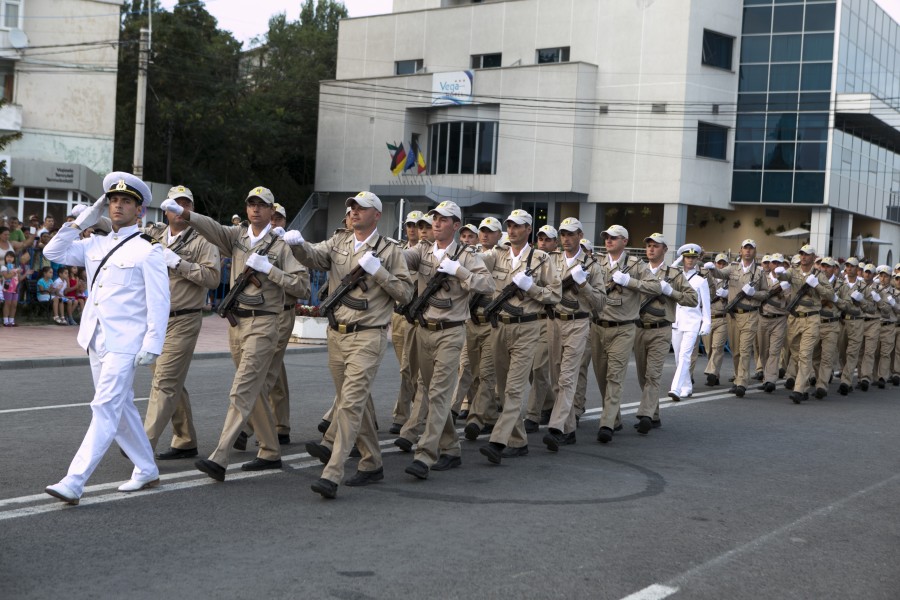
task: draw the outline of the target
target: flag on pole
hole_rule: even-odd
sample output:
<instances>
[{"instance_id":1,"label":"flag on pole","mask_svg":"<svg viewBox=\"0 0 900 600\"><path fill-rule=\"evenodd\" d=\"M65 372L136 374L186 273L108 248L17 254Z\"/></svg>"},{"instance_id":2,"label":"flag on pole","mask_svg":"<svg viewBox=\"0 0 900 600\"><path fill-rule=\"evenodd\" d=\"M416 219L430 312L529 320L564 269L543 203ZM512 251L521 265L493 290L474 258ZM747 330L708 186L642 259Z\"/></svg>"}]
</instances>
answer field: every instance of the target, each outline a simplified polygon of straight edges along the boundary
<instances>
[{"instance_id":1,"label":"flag on pole","mask_svg":"<svg viewBox=\"0 0 900 600\"><path fill-rule=\"evenodd\" d=\"M392 151L392 159L390 167L391 172L396 176L399 176L405 168L406 160L406 153L401 142L399 146L394 146L390 144L387 144L389 151Z\"/></svg>"}]
</instances>

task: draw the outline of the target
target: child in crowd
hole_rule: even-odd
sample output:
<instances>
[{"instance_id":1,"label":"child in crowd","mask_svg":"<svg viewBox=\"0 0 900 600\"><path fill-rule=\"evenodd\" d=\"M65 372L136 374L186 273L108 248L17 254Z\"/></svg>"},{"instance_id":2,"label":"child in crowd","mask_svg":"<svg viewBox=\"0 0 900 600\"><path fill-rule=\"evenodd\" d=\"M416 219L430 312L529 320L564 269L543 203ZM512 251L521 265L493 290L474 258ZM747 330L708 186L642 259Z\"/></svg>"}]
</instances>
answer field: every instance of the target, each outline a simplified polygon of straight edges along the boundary
<instances>
[{"instance_id":1,"label":"child in crowd","mask_svg":"<svg viewBox=\"0 0 900 600\"><path fill-rule=\"evenodd\" d=\"M49 265L41 269L41 277L37 283L37 300L39 303L50 302L51 298L51 289L53 284L52 269Z\"/></svg>"},{"instance_id":2,"label":"child in crowd","mask_svg":"<svg viewBox=\"0 0 900 600\"><path fill-rule=\"evenodd\" d=\"M67 301L65 293L68 289L69 268L64 266L58 269L58 277L51 286L52 304L52 312L54 322L60 325L68 325L65 316L65 305Z\"/></svg>"},{"instance_id":3,"label":"child in crowd","mask_svg":"<svg viewBox=\"0 0 900 600\"><path fill-rule=\"evenodd\" d=\"M64 294L66 301L66 315L65 319L67 325L75 325L79 324L74 319L74 315L75 309L78 304L78 285L79 281L76 272L76 268L73 267L69 269L69 276L67 282L67 287Z\"/></svg>"},{"instance_id":4,"label":"child in crowd","mask_svg":"<svg viewBox=\"0 0 900 600\"><path fill-rule=\"evenodd\" d=\"M0 279L2 279L3 295L4 302L3 307L3 327L15 327L15 317L18 301L18 287L20 280L20 270L17 265L15 253L10 250L5 253L3 266L0 269Z\"/></svg>"}]
</instances>

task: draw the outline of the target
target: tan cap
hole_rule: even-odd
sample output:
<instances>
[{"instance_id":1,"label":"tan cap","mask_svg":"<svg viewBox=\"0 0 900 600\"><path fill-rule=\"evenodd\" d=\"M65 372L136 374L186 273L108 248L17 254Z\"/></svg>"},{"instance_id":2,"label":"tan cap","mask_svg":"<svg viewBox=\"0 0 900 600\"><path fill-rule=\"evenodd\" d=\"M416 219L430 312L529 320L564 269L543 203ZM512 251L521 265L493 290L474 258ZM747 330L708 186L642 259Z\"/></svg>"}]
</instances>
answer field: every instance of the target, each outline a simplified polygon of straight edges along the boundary
<instances>
[{"instance_id":1,"label":"tan cap","mask_svg":"<svg viewBox=\"0 0 900 600\"><path fill-rule=\"evenodd\" d=\"M771 262L771 255L767 254L765 255L764 255L761 261L762 263Z\"/></svg>"},{"instance_id":2,"label":"tan cap","mask_svg":"<svg viewBox=\"0 0 900 600\"><path fill-rule=\"evenodd\" d=\"M238 214L234 214L231 219L232 221L236 220L240 221L241 219L241 218Z\"/></svg>"},{"instance_id":3,"label":"tan cap","mask_svg":"<svg viewBox=\"0 0 900 600\"><path fill-rule=\"evenodd\" d=\"M558 238L558 233L556 229L548 224L543 226L538 229L538 234L543 234L547 237L552 238Z\"/></svg>"},{"instance_id":4,"label":"tan cap","mask_svg":"<svg viewBox=\"0 0 900 600\"><path fill-rule=\"evenodd\" d=\"M506 245L510 245L510 242L509 237L507 232L503 232L503 233L499 241L499 245L501 246Z\"/></svg>"},{"instance_id":5,"label":"tan cap","mask_svg":"<svg viewBox=\"0 0 900 600\"><path fill-rule=\"evenodd\" d=\"M894 270L896 271L900 271L900 263L898 263L894 265Z\"/></svg>"},{"instance_id":6,"label":"tan cap","mask_svg":"<svg viewBox=\"0 0 900 600\"><path fill-rule=\"evenodd\" d=\"M801 254L813 255L817 253L815 249L812 245L808 244L807 244L801 247L799 251Z\"/></svg>"},{"instance_id":7,"label":"tan cap","mask_svg":"<svg viewBox=\"0 0 900 600\"><path fill-rule=\"evenodd\" d=\"M608 237L620 237L630 239L627 229L620 225L613 225L601 233L601 237L604 241Z\"/></svg>"},{"instance_id":8,"label":"tan cap","mask_svg":"<svg viewBox=\"0 0 900 600\"><path fill-rule=\"evenodd\" d=\"M382 202L378 196L368 191L361 191L355 196L347 198L345 202L346 206L351 207L354 203L363 208L375 208L378 212L382 212Z\"/></svg>"},{"instance_id":9,"label":"tan cap","mask_svg":"<svg viewBox=\"0 0 900 600\"><path fill-rule=\"evenodd\" d=\"M469 223L471 224L466 224L461 227L461 230L466 229L472 232L477 235L479 231L478 227L476 225Z\"/></svg>"},{"instance_id":10,"label":"tan cap","mask_svg":"<svg viewBox=\"0 0 900 600\"><path fill-rule=\"evenodd\" d=\"M644 238L644 244L650 241L658 243L667 246L667 243L662 233L654 233Z\"/></svg>"},{"instance_id":11,"label":"tan cap","mask_svg":"<svg viewBox=\"0 0 900 600\"><path fill-rule=\"evenodd\" d=\"M877 266L876 271L877 274L886 274L890 275L891 274L891 270L889 266L889 265L884 264L886 265L881 265Z\"/></svg>"},{"instance_id":12,"label":"tan cap","mask_svg":"<svg viewBox=\"0 0 900 600\"><path fill-rule=\"evenodd\" d=\"M835 267L837 266L837 262L831 257L825 257L821 259L821 264L824 265L828 266Z\"/></svg>"},{"instance_id":13,"label":"tan cap","mask_svg":"<svg viewBox=\"0 0 900 600\"><path fill-rule=\"evenodd\" d=\"M801 259L800 254L795 254L791 259L791 264L794 265L799 265Z\"/></svg>"},{"instance_id":14,"label":"tan cap","mask_svg":"<svg viewBox=\"0 0 900 600\"><path fill-rule=\"evenodd\" d=\"M773 253L770 257L770 261L773 262L783 263L785 262L785 258L782 254L778 253Z\"/></svg>"},{"instance_id":15,"label":"tan cap","mask_svg":"<svg viewBox=\"0 0 900 600\"><path fill-rule=\"evenodd\" d=\"M572 217L563 220L559 228L560 231L570 231L568 232L584 231L583 226L579 219Z\"/></svg>"},{"instance_id":16,"label":"tan cap","mask_svg":"<svg viewBox=\"0 0 900 600\"><path fill-rule=\"evenodd\" d=\"M404 224L408 224L412 223L415 224L423 214L421 211L415 210L408 213L405 220Z\"/></svg>"},{"instance_id":17,"label":"tan cap","mask_svg":"<svg viewBox=\"0 0 900 600\"><path fill-rule=\"evenodd\" d=\"M185 186L179 185L170 188L167 194L167 199L172 199L185 198L193 203L194 199L191 190Z\"/></svg>"},{"instance_id":18,"label":"tan cap","mask_svg":"<svg viewBox=\"0 0 900 600\"><path fill-rule=\"evenodd\" d=\"M728 258L726 254L722 253L720 253L716 255L715 260L716 263L721 262L728 262Z\"/></svg>"},{"instance_id":19,"label":"tan cap","mask_svg":"<svg viewBox=\"0 0 900 600\"><path fill-rule=\"evenodd\" d=\"M444 216L453 217L461 221L462 219L462 215L460 207L455 203L451 201L443 201L428 212L431 215L438 214Z\"/></svg>"},{"instance_id":20,"label":"tan cap","mask_svg":"<svg viewBox=\"0 0 900 600\"><path fill-rule=\"evenodd\" d=\"M422 214L417 221L417 225L419 223L423 223L423 222L431 226L433 225L433 219L431 215L429 214Z\"/></svg>"},{"instance_id":21,"label":"tan cap","mask_svg":"<svg viewBox=\"0 0 900 600\"><path fill-rule=\"evenodd\" d=\"M757 244L754 239L750 239L749 238L744 240L741 243L741 248L742 248L749 245L750 246L754 248L754 249L757 248Z\"/></svg>"},{"instance_id":22,"label":"tan cap","mask_svg":"<svg viewBox=\"0 0 900 600\"><path fill-rule=\"evenodd\" d=\"M481 222L478 227L479 230L485 228L487 228L493 231L502 231L502 226L499 220L493 217L485 217Z\"/></svg>"},{"instance_id":23,"label":"tan cap","mask_svg":"<svg viewBox=\"0 0 900 600\"><path fill-rule=\"evenodd\" d=\"M593 242L587 239L582 238L579 243L582 248L588 253L592 253L594 248Z\"/></svg>"},{"instance_id":24,"label":"tan cap","mask_svg":"<svg viewBox=\"0 0 900 600\"><path fill-rule=\"evenodd\" d=\"M850 265L854 267L858 267L859 265L859 260L855 257L850 257L845 261L845 265Z\"/></svg>"},{"instance_id":25,"label":"tan cap","mask_svg":"<svg viewBox=\"0 0 900 600\"><path fill-rule=\"evenodd\" d=\"M533 222L532 216L527 212L521 209L517 209L512 211L506 219L507 222L511 221L517 224L522 225L531 225Z\"/></svg>"},{"instance_id":26,"label":"tan cap","mask_svg":"<svg viewBox=\"0 0 900 600\"><path fill-rule=\"evenodd\" d=\"M282 216L286 218L286 209L280 204L275 202L274 207L274 211Z\"/></svg>"},{"instance_id":27,"label":"tan cap","mask_svg":"<svg viewBox=\"0 0 900 600\"><path fill-rule=\"evenodd\" d=\"M864 272L868 272L875 273L875 265L871 263L869 263L864 266L863 270Z\"/></svg>"},{"instance_id":28,"label":"tan cap","mask_svg":"<svg viewBox=\"0 0 900 600\"><path fill-rule=\"evenodd\" d=\"M256 187L249 192L246 199L254 198L258 198L262 200L269 205L274 205L275 201L273 193L267 188L263 187Z\"/></svg>"}]
</instances>

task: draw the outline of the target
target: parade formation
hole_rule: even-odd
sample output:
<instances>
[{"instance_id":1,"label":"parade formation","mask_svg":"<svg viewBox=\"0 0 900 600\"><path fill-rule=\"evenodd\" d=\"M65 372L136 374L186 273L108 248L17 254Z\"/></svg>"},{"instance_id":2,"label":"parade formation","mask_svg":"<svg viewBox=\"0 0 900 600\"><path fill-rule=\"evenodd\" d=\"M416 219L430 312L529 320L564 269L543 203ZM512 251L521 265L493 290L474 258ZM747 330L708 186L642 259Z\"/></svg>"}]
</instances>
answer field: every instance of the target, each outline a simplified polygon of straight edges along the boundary
<instances>
[{"instance_id":1,"label":"parade formation","mask_svg":"<svg viewBox=\"0 0 900 600\"><path fill-rule=\"evenodd\" d=\"M291 442L289 376L282 363L298 300L310 296L310 270L326 272L328 285L320 306L327 319L328 365L335 388L334 405L318 425L323 438L305 442L306 451L325 465L311 491L334 500L340 485L367 486L385 479L371 388L387 349L389 330L402 375L389 429L396 447L411 457L405 471L415 481L462 466L459 426L489 464L497 464L529 455L529 434L546 427L541 443L554 454L576 441L591 364L601 393L602 413L591 443L610 444L623 432L623 386L632 358L641 392L633 429L642 437L661 427L659 396L679 402L692 396L696 385L728 386L721 369L727 351L735 364L730 393L741 399L753 385L770 395L786 389L785 400L795 403L900 385L900 267L818 256L816 248L804 244L796 256L757 255L757 241L745 238L734 263L725 254L707 255L698 243L683 244L667 264L671 249L664 235L655 233L635 244L626 228L615 224L603 231L597 252L577 217L533 230L534 216L517 208L502 222L492 217L464 225L460 206L445 200L426 212L410 211L405 220L405 243L379 233L382 200L368 190L346 199L345 225L323 242L310 242L297 230L286 231L286 213L268 188L254 187L246 197L246 219L227 226L194 211L192 190L179 184L161 204L169 223L138 227L151 192L138 177L116 171L103 180L105 195L60 229L44 253L56 262L85 268L90 287L77 341L89 354L94 383L91 424L64 478L44 491L66 503L78 505L87 480L114 440L135 466L130 479L118 489L129 493L160 485L157 460L195 459L195 468L221 483L233 450L246 450L249 437L257 438L257 458L240 466L245 472L282 468L281 447ZM218 308L229 323L229 348L236 368L220 437L211 455L200 459L186 382L208 292L220 283L220 256L231 258L231 291ZM134 403L134 371L145 364L153 370L150 397L143 425ZM174 433L168 448L154 454L161 435L170 422ZM675 355L675 378L662 380L670 349ZM705 373L694 373L701 347L708 357ZM357 471L345 479L345 462L358 454Z\"/></svg>"}]
</instances>

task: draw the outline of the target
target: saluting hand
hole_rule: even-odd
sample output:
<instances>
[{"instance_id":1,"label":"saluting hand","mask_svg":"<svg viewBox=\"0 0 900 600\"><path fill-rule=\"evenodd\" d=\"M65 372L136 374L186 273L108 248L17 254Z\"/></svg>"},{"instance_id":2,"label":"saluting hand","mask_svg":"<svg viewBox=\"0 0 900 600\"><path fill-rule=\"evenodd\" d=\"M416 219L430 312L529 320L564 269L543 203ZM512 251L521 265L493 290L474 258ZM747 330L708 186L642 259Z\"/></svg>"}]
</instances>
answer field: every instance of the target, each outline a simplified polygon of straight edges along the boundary
<instances>
[{"instance_id":1,"label":"saluting hand","mask_svg":"<svg viewBox=\"0 0 900 600\"><path fill-rule=\"evenodd\" d=\"M285 233L283 237L283 241L287 244L291 246L300 245L304 243L304 239L300 231L296 230L290 230Z\"/></svg>"},{"instance_id":2,"label":"saluting hand","mask_svg":"<svg viewBox=\"0 0 900 600\"><path fill-rule=\"evenodd\" d=\"M183 207L178 204L174 199L167 199L162 201L160 205L160 209L167 212L171 212L176 215L181 216L184 210Z\"/></svg>"}]
</instances>

